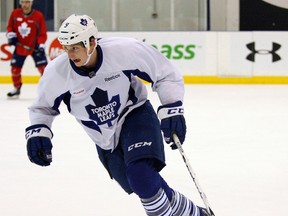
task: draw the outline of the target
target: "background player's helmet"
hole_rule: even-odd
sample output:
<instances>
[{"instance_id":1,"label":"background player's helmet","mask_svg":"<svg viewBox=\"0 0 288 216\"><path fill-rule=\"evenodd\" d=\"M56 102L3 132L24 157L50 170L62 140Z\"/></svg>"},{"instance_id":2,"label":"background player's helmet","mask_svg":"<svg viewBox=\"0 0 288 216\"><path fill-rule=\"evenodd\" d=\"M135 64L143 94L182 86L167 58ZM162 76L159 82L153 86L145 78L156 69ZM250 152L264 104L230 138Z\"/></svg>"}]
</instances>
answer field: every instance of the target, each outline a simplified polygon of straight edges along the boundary
<instances>
[{"instance_id":1,"label":"background player's helmet","mask_svg":"<svg viewBox=\"0 0 288 216\"><path fill-rule=\"evenodd\" d=\"M29 2L33 2L33 0L19 0L19 3L21 6L22 2L22 1Z\"/></svg>"},{"instance_id":2,"label":"background player's helmet","mask_svg":"<svg viewBox=\"0 0 288 216\"><path fill-rule=\"evenodd\" d=\"M95 22L93 19L86 15L77 15L73 14L67 18L62 24L59 30L59 32L58 39L61 45L72 45L76 44L80 42L83 42L84 46L89 50L90 46L89 40L91 36L94 36L96 45L95 48L97 45L97 38L98 30L96 26Z\"/></svg>"}]
</instances>

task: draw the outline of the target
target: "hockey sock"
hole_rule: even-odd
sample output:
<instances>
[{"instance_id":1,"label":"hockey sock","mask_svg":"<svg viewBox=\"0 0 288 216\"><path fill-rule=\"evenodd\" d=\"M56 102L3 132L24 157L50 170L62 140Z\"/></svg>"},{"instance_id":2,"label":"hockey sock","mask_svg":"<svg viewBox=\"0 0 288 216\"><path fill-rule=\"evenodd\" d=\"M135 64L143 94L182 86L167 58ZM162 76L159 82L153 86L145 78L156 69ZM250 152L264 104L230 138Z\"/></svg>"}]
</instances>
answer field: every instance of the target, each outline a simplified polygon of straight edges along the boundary
<instances>
[{"instance_id":1,"label":"hockey sock","mask_svg":"<svg viewBox=\"0 0 288 216\"><path fill-rule=\"evenodd\" d=\"M162 181L161 177L157 171L149 164L153 163L148 159L144 159L142 160L135 161L133 162L128 164L126 173L129 184L133 191L141 198L149 198L153 196L158 192L162 185Z\"/></svg>"},{"instance_id":2,"label":"hockey sock","mask_svg":"<svg viewBox=\"0 0 288 216\"><path fill-rule=\"evenodd\" d=\"M128 165L126 173L130 186L135 193L140 197L142 204L148 216L172 216L172 211L169 200L165 192L162 187L163 183L163 180L158 172L152 167L153 160L145 159L147 160L140 160L133 162ZM167 184L167 188L169 188Z\"/></svg>"},{"instance_id":3,"label":"hockey sock","mask_svg":"<svg viewBox=\"0 0 288 216\"><path fill-rule=\"evenodd\" d=\"M19 67L12 66L11 68L12 78L13 84L15 88L20 88L21 86L21 68Z\"/></svg>"},{"instance_id":4,"label":"hockey sock","mask_svg":"<svg viewBox=\"0 0 288 216\"><path fill-rule=\"evenodd\" d=\"M173 191L173 197L171 201L171 204L173 215L182 216L201 216L199 208L190 200L187 198L182 194L176 191Z\"/></svg>"},{"instance_id":5,"label":"hockey sock","mask_svg":"<svg viewBox=\"0 0 288 216\"><path fill-rule=\"evenodd\" d=\"M170 203L166 194L162 188L160 188L160 189L157 194L156 193L153 197L146 199L141 199L142 204L148 216L173 216L172 211L170 204Z\"/></svg>"}]
</instances>

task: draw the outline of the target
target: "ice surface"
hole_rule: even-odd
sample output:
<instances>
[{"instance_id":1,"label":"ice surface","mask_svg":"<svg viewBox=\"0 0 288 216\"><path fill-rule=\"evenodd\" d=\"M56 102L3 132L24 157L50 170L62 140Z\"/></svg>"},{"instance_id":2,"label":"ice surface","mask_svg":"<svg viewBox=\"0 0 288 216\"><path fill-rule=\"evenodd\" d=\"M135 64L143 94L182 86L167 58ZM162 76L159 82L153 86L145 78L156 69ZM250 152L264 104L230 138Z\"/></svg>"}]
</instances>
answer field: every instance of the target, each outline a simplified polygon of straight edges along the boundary
<instances>
[{"instance_id":1,"label":"ice surface","mask_svg":"<svg viewBox=\"0 0 288 216\"><path fill-rule=\"evenodd\" d=\"M185 108L185 113L188 129L187 138L183 147L216 216L287 216L287 211L285 207L288 199L288 86L284 85L186 85ZM98 160L94 144L86 135L73 117L68 114L65 107L61 107L61 115L55 119L52 129L54 133L53 144L53 164L49 167L39 167L29 162L26 155L24 131L29 124L27 108L31 103L36 94L36 85L24 85L19 100L7 100L6 93L11 89L11 85L1 85L0 86L0 118L1 122L0 151L0 216L138 216L145 216L144 211L136 195L126 195L115 181L110 180L107 173ZM170 185L193 200L199 205L203 204L179 153L166 146L167 167L161 173ZM155 107L159 105L156 93L151 93L150 98Z\"/></svg>"}]
</instances>

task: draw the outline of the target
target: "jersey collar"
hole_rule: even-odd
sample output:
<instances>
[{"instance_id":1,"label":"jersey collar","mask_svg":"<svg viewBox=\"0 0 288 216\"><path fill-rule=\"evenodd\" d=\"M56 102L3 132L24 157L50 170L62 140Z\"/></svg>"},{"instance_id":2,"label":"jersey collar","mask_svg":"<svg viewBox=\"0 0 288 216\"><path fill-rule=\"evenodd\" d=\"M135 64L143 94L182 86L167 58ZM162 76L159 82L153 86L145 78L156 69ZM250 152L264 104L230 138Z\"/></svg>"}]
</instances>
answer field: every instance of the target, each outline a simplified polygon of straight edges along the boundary
<instances>
[{"instance_id":1,"label":"jersey collar","mask_svg":"<svg viewBox=\"0 0 288 216\"><path fill-rule=\"evenodd\" d=\"M97 62L97 63L94 69L92 70L84 70L78 67L76 67L76 65L72 62L74 61L69 60L70 62L70 64L74 71L78 74L82 76L86 76L91 78L94 77L101 66L103 61L103 53L101 47L98 45L96 48L98 61Z\"/></svg>"}]
</instances>

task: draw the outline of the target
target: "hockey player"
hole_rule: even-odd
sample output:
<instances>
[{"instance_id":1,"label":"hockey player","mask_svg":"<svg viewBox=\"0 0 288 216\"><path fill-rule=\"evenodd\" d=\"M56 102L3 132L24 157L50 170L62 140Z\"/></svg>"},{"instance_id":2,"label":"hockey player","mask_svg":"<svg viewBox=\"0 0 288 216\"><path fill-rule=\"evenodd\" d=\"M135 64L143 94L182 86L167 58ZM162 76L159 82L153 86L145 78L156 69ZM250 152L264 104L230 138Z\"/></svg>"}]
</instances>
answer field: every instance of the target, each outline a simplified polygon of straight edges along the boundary
<instances>
[{"instance_id":1,"label":"hockey player","mask_svg":"<svg viewBox=\"0 0 288 216\"><path fill-rule=\"evenodd\" d=\"M27 56L31 55L39 72L42 75L47 64L47 60L45 52L45 43L47 39L47 33L45 20L43 14L39 11L32 8L33 0L20 0L21 9L20 7L12 11L8 22L6 35L8 40L8 44L16 46L12 57L11 64L12 82L13 80L14 89L6 95L10 98L13 97L17 97L20 95L21 85L22 87L21 71Z\"/></svg>"},{"instance_id":2,"label":"hockey player","mask_svg":"<svg viewBox=\"0 0 288 216\"><path fill-rule=\"evenodd\" d=\"M170 61L153 47L143 42L128 38L97 38L98 31L94 21L88 15L71 15L61 25L58 38L64 49L66 51L48 64L38 86L38 96L34 103L29 107L31 126L26 128L27 150L30 161L41 166L49 166L52 161L52 146L51 139L53 135L51 128L54 117L60 114L59 107L62 100L67 106L68 110L76 119L96 145L100 160L107 170L111 178L115 179L128 194L134 193L138 195L147 215L156 216L208 216L206 210L197 206L189 199L168 185L159 173L165 165L163 140L161 130L167 143L172 143L172 133L176 133L182 144L185 140L186 126L183 111L183 104L184 86L181 74ZM147 97L147 90L145 85L139 78L151 82L153 90L157 92L162 104L158 109L158 117Z\"/></svg>"}]
</instances>

